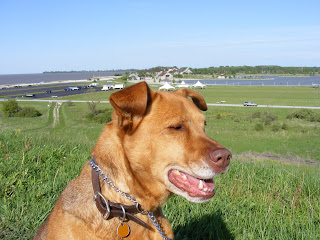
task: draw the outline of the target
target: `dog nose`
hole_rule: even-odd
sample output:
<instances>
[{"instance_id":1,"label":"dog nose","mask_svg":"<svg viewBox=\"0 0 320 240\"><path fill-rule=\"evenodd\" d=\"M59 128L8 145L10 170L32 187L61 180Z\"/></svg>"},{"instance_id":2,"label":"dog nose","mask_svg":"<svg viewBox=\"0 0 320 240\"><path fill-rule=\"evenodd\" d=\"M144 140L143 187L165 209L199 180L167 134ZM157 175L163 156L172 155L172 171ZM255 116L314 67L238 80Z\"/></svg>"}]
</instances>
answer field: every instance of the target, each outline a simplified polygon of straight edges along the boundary
<instances>
[{"instance_id":1,"label":"dog nose","mask_svg":"<svg viewBox=\"0 0 320 240\"><path fill-rule=\"evenodd\" d=\"M230 163L230 159L232 158L232 154L231 153L228 149L224 148L219 148L221 149L214 150L214 151L210 153L210 159L219 167L223 168L227 167Z\"/></svg>"}]
</instances>

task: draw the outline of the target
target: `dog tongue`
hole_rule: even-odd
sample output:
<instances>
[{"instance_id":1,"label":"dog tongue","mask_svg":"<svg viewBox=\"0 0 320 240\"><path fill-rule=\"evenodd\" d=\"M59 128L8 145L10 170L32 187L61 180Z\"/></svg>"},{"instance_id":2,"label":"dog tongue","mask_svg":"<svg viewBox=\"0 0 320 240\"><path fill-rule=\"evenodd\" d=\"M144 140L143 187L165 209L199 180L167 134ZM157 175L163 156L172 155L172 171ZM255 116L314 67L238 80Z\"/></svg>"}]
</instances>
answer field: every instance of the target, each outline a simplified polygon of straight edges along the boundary
<instances>
[{"instance_id":1,"label":"dog tongue","mask_svg":"<svg viewBox=\"0 0 320 240\"><path fill-rule=\"evenodd\" d=\"M169 171L168 176L171 183L172 183L181 190L187 192L189 196L194 197L198 197L209 198L213 197L215 193L214 188L214 184L212 179L208 180L204 180L196 178L190 175L180 171L173 169Z\"/></svg>"}]
</instances>

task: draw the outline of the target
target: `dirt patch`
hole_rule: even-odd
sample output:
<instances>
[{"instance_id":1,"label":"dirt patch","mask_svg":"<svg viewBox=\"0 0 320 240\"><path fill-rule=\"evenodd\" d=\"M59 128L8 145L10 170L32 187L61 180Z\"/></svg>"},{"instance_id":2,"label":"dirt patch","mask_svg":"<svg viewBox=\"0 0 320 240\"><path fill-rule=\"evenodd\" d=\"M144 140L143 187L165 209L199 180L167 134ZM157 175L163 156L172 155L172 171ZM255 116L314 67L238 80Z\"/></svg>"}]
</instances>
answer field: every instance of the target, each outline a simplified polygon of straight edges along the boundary
<instances>
[{"instance_id":1,"label":"dirt patch","mask_svg":"<svg viewBox=\"0 0 320 240\"><path fill-rule=\"evenodd\" d=\"M266 160L266 159L283 162L286 163L294 163L298 165L307 165L320 166L320 163L316 161L311 159L307 159L301 158L297 156L282 156L282 155L269 152L260 153L252 152L248 152L237 155L235 155L234 158L239 159L257 159Z\"/></svg>"},{"instance_id":2,"label":"dirt patch","mask_svg":"<svg viewBox=\"0 0 320 240\"><path fill-rule=\"evenodd\" d=\"M57 103L54 108L53 111L53 127L57 126L56 125L59 121L59 109L61 104L59 103Z\"/></svg>"}]
</instances>

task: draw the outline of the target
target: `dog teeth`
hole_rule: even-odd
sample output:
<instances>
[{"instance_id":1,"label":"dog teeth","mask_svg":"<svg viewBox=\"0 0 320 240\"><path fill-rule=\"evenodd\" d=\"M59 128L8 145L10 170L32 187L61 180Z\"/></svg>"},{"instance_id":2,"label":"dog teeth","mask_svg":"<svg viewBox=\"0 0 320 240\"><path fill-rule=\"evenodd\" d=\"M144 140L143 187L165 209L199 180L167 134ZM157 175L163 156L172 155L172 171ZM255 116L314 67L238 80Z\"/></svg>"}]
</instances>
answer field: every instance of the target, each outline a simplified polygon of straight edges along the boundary
<instances>
[{"instance_id":1,"label":"dog teeth","mask_svg":"<svg viewBox=\"0 0 320 240\"><path fill-rule=\"evenodd\" d=\"M203 191L208 192L208 188L204 188Z\"/></svg>"},{"instance_id":2,"label":"dog teeth","mask_svg":"<svg viewBox=\"0 0 320 240\"><path fill-rule=\"evenodd\" d=\"M201 179L199 182L198 189L202 190L203 188L203 181Z\"/></svg>"},{"instance_id":3,"label":"dog teeth","mask_svg":"<svg viewBox=\"0 0 320 240\"><path fill-rule=\"evenodd\" d=\"M173 174L174 172L174 175L178 176L184 181L188 180L187 179L187 176L179 171L180 170L174 170Z\"/></svg>"}]
</instances>

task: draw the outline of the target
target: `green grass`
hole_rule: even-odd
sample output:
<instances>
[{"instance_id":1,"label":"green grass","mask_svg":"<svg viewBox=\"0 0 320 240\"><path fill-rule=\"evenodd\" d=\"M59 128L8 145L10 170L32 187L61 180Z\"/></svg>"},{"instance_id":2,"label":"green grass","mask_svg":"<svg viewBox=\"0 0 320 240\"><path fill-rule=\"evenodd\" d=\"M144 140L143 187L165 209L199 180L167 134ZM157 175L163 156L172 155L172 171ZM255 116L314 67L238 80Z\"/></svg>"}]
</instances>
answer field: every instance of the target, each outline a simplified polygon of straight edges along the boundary
<instances>
[{"instance_id":1,"label":"green grass","mask_svg":"<svg viewBox=\"0 0 320 240\"><path fill-rule=\"evenodd\" d=\"M222 101L226 101L226 103L233 104L241 104L245 101L251 101L255 102L260 105L277 105L300 106L320 106L320 89L313 89L310 87L295 87L273 86L210 86L206 89L202 90L198 90L204 97L208 103L214 103Z\"/></svg>"},{"instance_id":2,"label":"green grass","mask_svg":"<svg viewBox=\"0 0 320 240\"><path fill-rule=\"evenodd\" d=\"M164 207L164 211L173 226L176 238L181 239L315 239L319 238L320 225L320 199L319 194L320 178L319 169L280 163L268 160L264 161L236 159L232 163L230 171L225 175L215 178L216 192L214 199L204 204L191 204L181 198L176 196L170 199Z\"/></svg>"},{"instance_id":3,"label":"green grass","mask_svg":"<svg viewBox=\"0 0 320 240\"><path fill-rule=\"evenodd\" d=\"M207 133L213 138L229 148L235 154L239 154L250 151L260 153L267 152L271 152L282 155L289 158L298 156L299 158L312 159L320 161L320 151L319 147L320 141L320 122L309 122L305 120L296 119L290 120L286 119L286 116L296 110L292 109L278 109L272 108L268 109L227 107L209 107L209 109L205 114L207 118ZM277 120L273 121L269 125L265 125L263 131L254 131L255 124L262 122L262 118L253 118L252 115L257 112L261 112L262 116L266 113L277 116ZM287 124L287 130L273 131L272 127L277 124L280 125ZM219 114L223 115L219 120L216 116ZM313 110L319 114L320 110Z\"/></svg>"},{"instance_id":4,"label":"green grass","mask_svg":"<svg viewBox=\"0 0 320 240\"><path fill-rule=\"evenodd\" d=\"M207 103L216 103L222 101L226 101L227 104L243 104L244 101L253 101L260 105L277 105L300 106L320 106L320 90L302 86L262 86L208 86L208 89L195 90L203 95ZM103 92L91 92L80 95L76 95L59 98L65 100L85 100L106 101L114 91L107 91ZM152 89L156 90L159 88L152 87Z\"/></svg>"},{"instance_id":5,"label":"green grass","mask_svg":"<svg viewBox=\"0 0 320 240\"><path fill-rule=\"evenodd\" d=\"M309 122L305 120L289 120L285 117L294 110L288 109L272 109L217 107L210 107L206 113L207 121L206 131L208 135L232 150L234 156L230 170L227 174L215 178L216 196L206 204L196 204L190 203L180 197L174 196L164 205L163 210L173 227L176 239L316 239L320 237L320 169L318 165L298 165L289 162L294 158L311 159L315 164L320 162L319 146L320 140L320 123ZM31 239L38 227L48 215L61 192L70 180L79 174L84 163L90 159L90 153L104 125L87 121L83 118L88 111L86 103L61 104L59 122L54 128L52 112L55 104L19 102L20 106L31 105L40 111L43 115L37 118L27 119L0 117L0 136L0 239ZM276 120L265 126L263 131L254 131L255 124L262 122L263 118L252 118L258 110L263 117L265 112L277 116ZM262 153L268 152L280 155L290 163L277 162L271 157L266 159L242 156L247 152ZM286 123L289 128L273 131L271 126L276 123ZM213 92L199 90L207 97L213 99ZM111 107L109 104L98 104L99 108ZM93 99L101 97L92 93L92 97L82 96ZM242 93L238 92L234 99L240 99ZM309 102L313 95L309 94Z\"/></svg>"}]
</instances>

